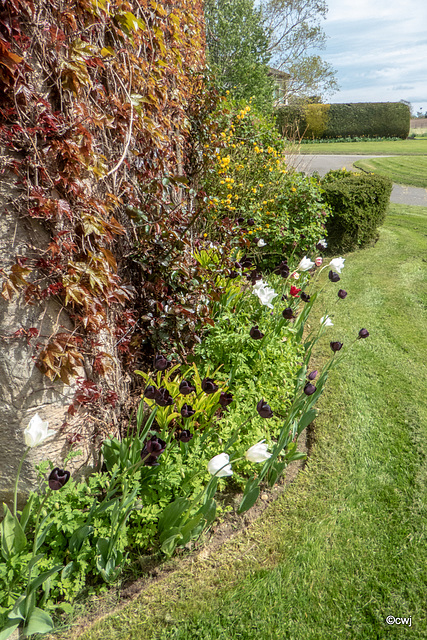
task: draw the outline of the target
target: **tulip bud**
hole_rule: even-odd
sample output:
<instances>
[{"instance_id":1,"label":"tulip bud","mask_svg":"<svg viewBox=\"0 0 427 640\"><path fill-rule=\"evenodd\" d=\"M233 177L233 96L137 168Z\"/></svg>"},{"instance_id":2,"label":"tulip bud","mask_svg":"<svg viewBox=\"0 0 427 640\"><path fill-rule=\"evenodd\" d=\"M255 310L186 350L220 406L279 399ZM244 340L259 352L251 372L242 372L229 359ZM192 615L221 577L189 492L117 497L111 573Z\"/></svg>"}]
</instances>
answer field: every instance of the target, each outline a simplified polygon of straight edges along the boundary
<instances>
[{"instance_id":1,"label":"tulip bud","mask_svg":"<svg viewBox=\"0 0 427 640\"><path fill-rule=\"evenodd\" d=\"M201 387L204 392L209 395L215 393L218 389L218 387L211 378L204 378L201 384Z\"/></svg>"},{"instance_id":2,"label":"tulip bud","mask_svg":"<svg viewBox=\"0 0 427 640\"><path fill-rule=\"evenodd\" d=\"M154 399L157 391L156 387L152 385L150 385L146 387L144 391L144 396L149 399Z\"/></svg>"},{"instance_id":3,"label":"tulip bud","mask_svg":"<svg viewBox=\"0 0 427 640\"><path fill-rule=\"evenodd\" d=\"M190 441L193 437L193 434L188 430L182 430L180 433L178 438L181 442L186 443Z\"/></svg>"},{"instance_id":4,"label":"tulip bud","mask_svg":"<svg viewBox=\"0 0 427 640\"><path fill-rule=\"evenodd\" d=\"M340 275L339 277L338 273L334 272L331 270L329 272L328 278L329 276L330 281L334 282L334 283L339 281L340 279Z\"/></svg>"},{"instance_id":5,"label":"tulip bud","mask_svg":"<svg viewBox=\"0 0 427 640\"><path fill-rule=\"evenodd\" d=\"M338 292L338 297L341 299L345 299L346 295L347 297L347 292L344 290L340 289Z\"/></svg>"},{"instance_id":6,"label":"tulip bud","mask_svg":"<svg viewBox=\"0 0 427 640\"><path fill-rule=\"evenodd\" d=\"M195 410L193 410L191 406L185 403L182 407L181 410L181 414L183 418L188 418L194 415L195 414Z\"/></svg>"},{"instance_id":7,"label":"tulip bud","mask_svg":"<svg viewBox=\"0 0 427 640\"><path fill-rule=\"evenodd\" d=\"M257 410L260 416L264 418L269 418L273 417L273 413L270 406L262 399L257 404Z\"/></svg>"},{"instance_id":8,"label":"tulip bud","mask_svg":"<svg viewBox=\"0 0 427 640\"><path fill-rule=\"evenodd\" d=\"M157 354L155 357L154 362L154 369L162 371L166 369L169 363L168 362L166 358L162 355Z\"/></svg>"},{"instance_id":9,"label":"tulip bud","mask_svg":"<svg viewBox=\"0 0 427 640\"><path fill-rule=\"evenodd\" d=\"M263 440L248 449L245 455L246 459L251 462L258 463L263 462L268 459L273 455L267 451L268 445L265 444Z\"/></svg>"},{"instance_id":10,"label":"tulip bud","mask_svg":"<svg viewBox=\"0 0 427 640\"><path fill-rule=\"evenodd\" d=\"M152 436L147 442L141 452L141 459L144 460L144 465L149 466L158 466L157 458L164 452L166 446L166 442L156 436Z\"/></svg>"},{"instance_id":11,"label":"tulip bud","mask_svg":"<svg viewBox=\"0 0 427 640\"><path fill-rule=\"evenodd\" d=\"M183 395L188 395L193 392L195 392L195 387L191 386L189 382L186 380L182 380L179 386L179 392Z\"/></svg>"},{"instance_id":12,"label":"tulip bud","mask_svg":"<svg viewBox=\"0 0 427 640\"><path fill-rule=\"evenodd\" d=\"M311 395L316 391L316 387L312 384L308 382L305 386L304 389L304 393L309 396L310 395Z\"/></svg>"},{"instance_id":13,"label":"tulip bud","mask_svg":"<svg viewBox=\"0 0 427 640\"><path fill-rule=\"evenodd\" d=\"M316 377L318 373L318 372L319 371L315 370L313 371L308 375L308 379L310 380L314 380Z\"/></svg>"},{"instance_id":14,"label":"tulip bud","mask_svg":"<svg viewBox=\"0 0 427 640\"><path fill-rule=\"evenodd\" d=\"M51 471L48 480L49 488L53 490L58 490L64 486L68 481L70 477L70 472L67 470L63 470L57 467Z\"/></svg>"},{"instance_id":15,"label":"tulip bud","mask_svg":"<svg viewBox=\"0 0 427 640\"><path fill-rule=\"evenodd\" d=\"M330 342L330 346L333 351L336 352L342 349L343 343L337 341L335 342Z\"/></svg>"},{"instance_id":16,"label":"tulip bud","mask_svg":"<svg viewBox=\"0 0 427 640\"><path fill-rule=\"evenodd\" d=\"M283 318L289 320L293 318L294 318L294 316L293 311L291 307L287 307L282 313Z\"/></svg>"},{"instance_id":17,"label":"tulip bud","mask_svg":"<svg viewBox=\"0 0 427 640\"><path fill-rule=\"evenodd\" d=\"M318 268L319 267L321 266L323 262L323 258L321 257L317 257L315 260L315 264Z\"/></svg>"},{"instance_id":18,"label":"tulip bud","mask_svg":"<svg viewBox=\"0 0 427 640\"><path fill-rule=\"evenodd\" d=\"M157 404L162 407L169 406L173 404L173 399L169 392L166 388L162 387L161 387L156 390L156 391L154 399L155 399L156 404Z\"/></svg>"},{"instance_id":19,"label":"tulip bud","mask_svg":"<svg viewBox=\"0 0 427 640\"><path fill-rule=\"evenodd\" d=\"M300 296L301 300L305 302L308 302L310 299L310 295L304 292L302 292Z\"/></svg>"},{"instance_id":20,"label":"tulip bud","mask_svg":"<svg viewBox=\"0 0 427 640\"><path fill-rule=\"evenodd\" d=\"M369 336L369 332L366 329L362 328L359 332L359 338L367 338Z\"/></svg>"},{"instance_id":21,"label":"tulip bud","mask_svg":"<svg viewBox=\"0 0 427 640\"><path fill-rule=\"evenodd\" d=\"M220 405L224 408L225 408L232 403L233 399L233 394L229 392L221 392L219 400Z\"/></svg>"},{"instance_id":22,"label":"tulip bud","mask_svg":"<svg viewBox=\"0 0 427 640\"><path fill-rule=\"evenodd\" d=\"M276 267L275 271L276 271L285 279L289 277L290 271L286 261L287 260L283 261Z\"/></svg>"},{"instance_id":23,"label":"tulip bud","mask_svg":"<svg viewBox=\"0 0 427 640\"><path fill-rule=\"evenodd\" d=\"M250 337L256 340L259 340L263 338L265 334L263 334L259 329L257 324L256 326L252 327L249 333L250 333Z\"/></svg>"}]
</instances>

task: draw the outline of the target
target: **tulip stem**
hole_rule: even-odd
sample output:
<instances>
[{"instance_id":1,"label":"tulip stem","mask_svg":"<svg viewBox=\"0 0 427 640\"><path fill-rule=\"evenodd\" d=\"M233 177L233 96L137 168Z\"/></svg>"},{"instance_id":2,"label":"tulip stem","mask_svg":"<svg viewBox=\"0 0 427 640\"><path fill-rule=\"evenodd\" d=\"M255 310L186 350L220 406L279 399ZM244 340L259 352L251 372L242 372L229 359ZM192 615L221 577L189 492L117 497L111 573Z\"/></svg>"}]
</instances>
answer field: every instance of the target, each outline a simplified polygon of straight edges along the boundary
<instances>
[{"instance_id":1,"label":"tulip stem","mask_svg":"<svg viewBox=\"0 0 427 640\"><path fill-rule=\"evenodd\" d=\"M14 517L16 517L17 511L17 498L18 484L20 475L22 468L23 463L31 447L27 447L27 448L22 457L19 464L16 478L15 483L14 492L14 496L13 513Z\"/></svg>"}]
</instances>

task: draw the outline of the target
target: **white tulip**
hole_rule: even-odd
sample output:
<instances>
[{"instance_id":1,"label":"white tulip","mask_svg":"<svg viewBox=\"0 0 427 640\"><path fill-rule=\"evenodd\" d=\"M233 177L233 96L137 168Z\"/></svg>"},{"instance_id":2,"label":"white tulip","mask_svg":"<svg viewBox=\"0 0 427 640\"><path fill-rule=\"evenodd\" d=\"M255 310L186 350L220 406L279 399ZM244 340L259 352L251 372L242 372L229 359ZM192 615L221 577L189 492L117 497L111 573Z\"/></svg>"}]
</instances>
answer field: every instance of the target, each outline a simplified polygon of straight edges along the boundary
<instances>
[{"instance_id":1,"label":"white tulip","mask_svg":"<svg viewBox=\"0 0 427 640\"><path fill-rule=\"evenodd\" d=\"M30 421L28 427L25 429L24 434L25 443L27 446L32 448L39 445L45 440L51 436L56 434L54 430L48 430L48 422L42 420L37 413Z\"/></svg>"},{"instance_id":2,"label":"white tulip","mask_svg":"<svg viewBox=\"0 0 427 640\"><path fill-rule=\"evenodd\" d=\"M258 240L257 245L258 247L262 247L266 246L267 243L266 243L264 239L263 240L262 238Z\"/></svg>"},{"instance_id":3,"label":"white tulip","mask_svg":"<svg viewBox=\"0 0 427 640\"><path fill-rule=\"evenodd\" d=\"M229 463L229 455L225 453L221 453L211 459L208 464L207 468L210 474L214 476L219 477L231 476L233 473L231 466Z\"/></svg>"},{"instance_id":4,"label":"white tulip","mask_svg":"<svg viewBox=\"0 0 427 640\"><path fill-rule=\"evenodd\" d=\"M320 320L320 324L325 325L323 326L329 327L334 326L329 316L328 315L323 317Z\"/></svg>"},{"instance_id":5,"label":"white tulip","mask_svg":"<svg viewBox=\"0 0 427 640\"><path fill-rule=\"evenodd\" d=\"M254 287L253 293L259 297L261 303L273 310L273 306L271 303L272 299L278 295L272 288L263 285L263 286Z\"/></svg>"},{"instance_id":6,"label":"white tulip","mask_svg":"<svg viewBox=\"0 0 427 640\"><path fill-rule=\"evenodd\" d=\"M262 279L258 279L253 286L254 291L255 289L254 294L260 288L264 288L266 285Z\"/></svg>"},{"instance_id":7,"label":"white tulip","mask_svg":"<svg viewBox=\"0 0 427 640\"><path fill-rule=\"evenodd\" d=\"M258 463L263 462L271 457L272 454L267 451L268 445L264 444L265 439L249 448L245 455L246 459L251 462Z\"/></svg>"},{"instance_id":8,"label":"white tulip","mask_svg":"<svg viewBox=\"0 0 427 640\"><path fill-rule=\"evenodd\" d=\"M310 269L315 266L315 263L305 256L301 261L298 266L298 269L302 271L306 271Z\"/></svg>"},{"instance_id":9,"label":"white tulip","mask_svg":"<svg viewBox=\"0 0 427 640\"><path fill-rule=\"evenodd\" d=\"M341 273L341 272L345 265L344 266L345 259L340 257L332 260L331 261L329 266L331 266L335 268L336 272Z\"/></svg>"}]
</instances>

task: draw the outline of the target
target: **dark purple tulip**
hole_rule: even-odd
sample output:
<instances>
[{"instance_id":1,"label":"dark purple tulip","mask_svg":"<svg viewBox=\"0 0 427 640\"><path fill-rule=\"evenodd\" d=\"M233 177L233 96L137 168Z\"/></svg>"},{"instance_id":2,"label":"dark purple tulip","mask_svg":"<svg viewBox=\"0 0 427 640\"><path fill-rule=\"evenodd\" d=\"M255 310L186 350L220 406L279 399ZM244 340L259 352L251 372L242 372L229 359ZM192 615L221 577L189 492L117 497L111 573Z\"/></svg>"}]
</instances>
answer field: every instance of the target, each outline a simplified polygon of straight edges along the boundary
<instances>
[{"instance_id":1,"label":"dark purple tulip","mask_svg":"<svg viewBox=\"0 0 427 640\"><path fill-rule=\"evenodd\" d=\"M366 329L362 328L359 332L359 338L367 338L369 336L369 332Z\"/></svg>"},{"instance_id":2,"label":"dark purple tulip","mask_svg":"<svg viewBox=\"0 0 427 640\"><path fill-rule=\"evenodd\" d=\"M262 274L260 274L257 270L253 270L246 275L246 278L251 281L252 285L254 285L258 280L262 279Z\"/></svg>"},{"instance_id":3,"label":"dark purple tulip","mask_svg":"<svg viewBox=\"0 0 427 640\"><path fill-rule=\"evenodd\" d=\"M232 279L234 279L238 276L238 272L234 270L230 270L229 275L228 277Z\"/></svg>"},{"instance_id":4,"label":"dark purple tulip","mask_svg":"<svg viewBox=\"0 0 427 640\"><path fill-rule=\"evenodd\" d=\"M224 408L225 408L232 403L233 399L233 394L230 392L221 392L219 400L220 405Z\"/></svg>"},{"instance_id":5,"label":"dark purple tulip","mask_svg":"<svg viewBox=\"0 0 427 640\"><path fill-rule=\"evenodd\" d=\"M144 465L149 466L158 466L157 458L164 452L166 445L164 441L156 436L152 436L147 442L144 447L141 453L141 457L144 461Z\"/></svg>"},{"instance_id":6,"label":"dark purple tulip","mask_svg":"<svg viewBox=\"0 0 427 640\"><path fill-rule=\"evenodd\" d=\"M337 341L335 342L330 342L330 346L333 351L336 352L342 349L343 343Z\"/></svg>"},{"instance_id":7,"label":"dark purple tulip","mask_svg":"<svg viewBox=\"0 0 427 640\"><path fill-rule=\"evenodd\" d=\"M63 470L57 467L51 471L48 480L49 488L53 490L58 490L64 486L68 481L70 477L70 472L67 470Z\"/></svg>"},{"instance_id":8,"label":"dark purple tulip","mask_svg":"<svg viewBox=\"0 0 427 640\"><path fill-rule=\"evenodd\" d=\"M251 218L246 221L247 226L249 226L250 227L255 225L255 222L253 218Z\"/></svg>"},{"instance_id":9,"label":"dark purple tulip","mask_svg":"<svg viewBox=\"0 0 427 640\"><path fill-rule=\"evenodd\" d=\"M240 225L242 225L245 221L246 220L242 217L240 217L237 219L237 223Z\"/></svg>"},{"instance_id":10,"label":"dark purple tulip","mask_svg":"<svg viewBox=\"0 0 427 640\"><path fill-rule=\"evenodd\" d=\"M263 338L265 334L263 334L259 329L257 324L256 326L252 327L250 331L250 337L256 340L259 340Z\"/></svg>"},{"instance_id":11,"label":"dark purple tulip","mask_svg":"<svg viewBox=\"0 0 427 640\"><path fill-rule=\"evenodd\" d=\"M310 395L311 395L316 391L316 387L312 384L308 382L305 386L304 389L304 393L309 396Z\"/></svg>"},{"instance_id":12,"label":"dark purple tulip","mask_svg":"<svg viewBox=\"0 0 427 640\"><path fill-rule=\"evenodd\" d=\"M186 443L190 441L193 437L193 434L188 430L182 430L179 435L178 439L182 442Z\"/></svg>"},{"instance_id":13,"label":"dark purple tulip","mask_svg":"<svg viewBox=\"0 0 427 640\"><path fill-rule=\"evenodd\" d=\"M155 357L154 362L154 369L157 370L163 371L167 368L169 363L168 362L166 358L162 355L157 354Z\"/></svg>"},{"instance_id":14,"label":"dark purple tulip","mask_svg":"<svg viewBox=\"0 0 427 640\"><path fill-rule=\"evenodd\" d=\"M257 410L260 416L264 418L269 418L273 417L273 413L270 406L262 399L257 404Z\"/></svg>"},{"instance_id":15,"label":"dark purple tulip","mask_svg":"<svg viewBox=\"0 0 427 640\"><path fill-rule=\"evenodd\" d=\"M242 268L248 268L252 266L252 258L251 258L247 256L243 256L240 260L240 264Z\"/></svg>"},{"instance_id":16,"label":"dark purple tulip","mask_svg":"<svg viewBox=\"0 0 427 640\"><path fill-rule=\"evenodd\" d=\"M315 370L313 371L308 375L308 379L310 380L314 380L316 377L318 373L318 372L319 371Z\"/></svg>"},{"instance_id":17,"label":"dark purple tulip","mask_svg":"<svg viewBox=\"0 0 427 640\"><path fill-rule=\"evenodd\" d=\"M346 295L347 297L347 292L345 290L341 289L338 292L338 297L342 299L345 299Z\"/></svg>"},{"instance_id":18,"label":"dark purple tulip","mask_svg":"<svg viewBox=\"0 0 427 640\"><path fill-rule=\"evenodd\" d=\"M339 281L340 280L340 276L337 274L339 273L333 272L331 269L328 276L330 280L330 281L334 282L334 283Z\"/></svg>"},{"instance_id":19,"label":"dark purple tulip","mask_svg":"<svg viewBox=\"0 0 427 640\"><path fill-rule=\"evenodd\" d=\"M302 301L307 302L310 300L310 295L304 292L301 292L300 297Z\"/></svg>"},{"instance_id":20,"label":"dark purple tulip","mask_svg":"<svg viewBox=\"0 0 427 640\"><path fill-rule=\"evenodd\" d=\"M275 271L276 271L285 279L289 277L290 271L289 267L286 262L287 261L283 261L276 267Z\"/></svg>"},{"instance_id":21,"label":"dark purple tulip","mask_svg":"<svg viewBox=\"0 0 427 640\"><path fill-rule=\"evenodd\" d=\"M218 387L211 378L204 378L202 381L201 386L203 391L207 394L211 394L215 393L218 389Z\"/></svg>"},{"instance_id":22,"label":"dark purple tulip","mask_svg":"<svg viewBox=\"0 0 427 640\"><path fill-rule=\"evenodd\" d=\"M148 385L145 389L144 392L144 396L149 399L154 399L157 391L156 387L152 385Z\"/></svg>"},{"instance_id":23,"label":"dark purple tulip","mask_svg":"<svg viewBox=\"0 0 427 640\"><path fill-rule=\"evenodd\" d=\"M293 313L293 311L291 307L287 307L282 313L283 318L289 320L295 317Z\"/></svg>"},{"instance_id":24,"label":"dark purple tulip","mask_svg":"<svg viewBox=\"0 0 427 640\"><path fill-rule=\"evenodd\" d=\"M191 386L189 382L186 380L182 380L179 386L179 392L183 395L188 395L193 392L195 392L195 387Z\"/></svg>"},{"instance_id":25,"label":"dark purple tulip","mask_svg":"<svg viewBox=\"0 0 427 640\"><path fill-rule=\"evenodd\" d=\"M195 414L195 410L189 405L185 403L182 407L181 409L181 413L182 417L187 418L188 418L194 415Z\"/></svg>"},{"instance_id":26,"label":"dark purple tulip","mask_svg":"<svg viewBox=\"0 0 427 640\"><path fill-rule=\"evenodd\" d=\"M156 390L156 391L154 399L157 404L162 407L169 406L173 404L173 399L169 392L166 388L162 387L161 387Z\"/></svg>"}]
</instances>

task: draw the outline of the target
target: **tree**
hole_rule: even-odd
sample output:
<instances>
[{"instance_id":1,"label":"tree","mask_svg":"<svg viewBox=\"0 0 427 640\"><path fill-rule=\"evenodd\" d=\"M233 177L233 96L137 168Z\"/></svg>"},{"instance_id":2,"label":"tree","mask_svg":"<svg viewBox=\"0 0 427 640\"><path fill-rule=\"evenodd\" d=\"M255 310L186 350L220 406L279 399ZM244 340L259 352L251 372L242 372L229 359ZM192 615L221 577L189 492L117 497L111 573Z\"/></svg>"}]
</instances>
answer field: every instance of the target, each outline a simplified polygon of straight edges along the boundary
<instances>
[{"instance_id":1,"label":"tree","mask_svg":"<svg viewBox=\"0 0 427 640\"><path fill-rule=\"evenodd\" d=\"M254 97L254 104L265 109L273 105L274 82L268 74L269 68L268 64L271 57L270 49L270 32L263 24L261 9L255 8L253 0L205 0L206 37L208 50L208 58L217 76L219 87L222 91L229 91L234 97L248 99Z\"/></svg>"},{"instance_id":2,"label":"tree","mask_svg":"<svg viewBox=\"0 0 427 640\"><path fill-rule=\"evenodd\" d=\"M323 49L326 41L326 36L321 27L321 20L325 18L327 13L327 6L325 0L259 0L263 29L270 35L268 51L271 56L271 62L273 66L288 73L290 77L287 84L287 99L297 96L303 97L315 94L325 95L338 89L334 69L319 56L310 52L317 49Z\"/></svg>"}]
</instances>

